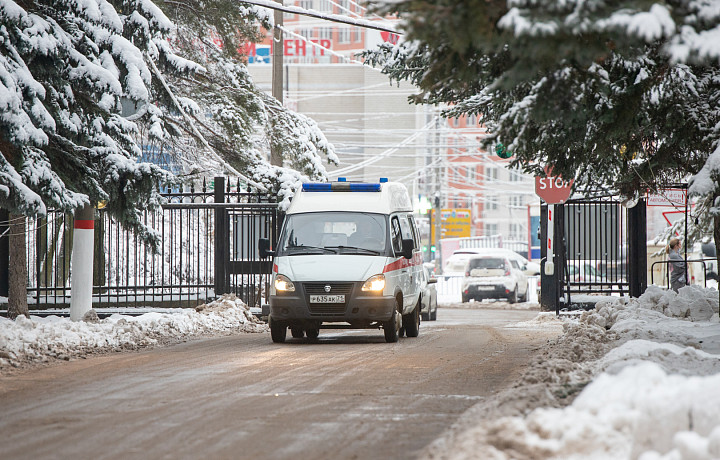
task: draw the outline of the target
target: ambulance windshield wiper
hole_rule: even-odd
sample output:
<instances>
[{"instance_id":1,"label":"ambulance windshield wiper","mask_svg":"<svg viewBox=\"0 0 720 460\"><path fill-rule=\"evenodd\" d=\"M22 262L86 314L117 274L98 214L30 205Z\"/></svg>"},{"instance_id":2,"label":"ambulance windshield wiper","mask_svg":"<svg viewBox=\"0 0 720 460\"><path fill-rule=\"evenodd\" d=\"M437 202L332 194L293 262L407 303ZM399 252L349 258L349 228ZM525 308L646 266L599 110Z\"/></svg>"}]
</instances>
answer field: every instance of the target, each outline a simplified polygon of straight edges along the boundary
<instances>
[{"instance_id":1,"label":"ambulance windshield wiper","mask_svg":"<svg viewBox=\"0 0 720 460\"><path fill-rule=\"evenodd\" d=\"M352 250L363 251L376 255L380 255L381 251L374 250L366 248L361 247L349 246L345 246L341 245L341 246L334 247L332 248L337 248L342 251L343 250Z\"/></svg>"},{"instance_id":2,"label":"ambulance windshield wiper","mask_svg":"<svg viewBox=\"0 0 720 460\"><path fill-rule=\"evenodd\" d=\"M290 246L286 249L289 251L302 251L304 252L308 250L315 251L322 251L337 254L338 251L336 249L327 247L322 247L303 245L302 244L295 246Z\"/></svg>"}]
</instances>

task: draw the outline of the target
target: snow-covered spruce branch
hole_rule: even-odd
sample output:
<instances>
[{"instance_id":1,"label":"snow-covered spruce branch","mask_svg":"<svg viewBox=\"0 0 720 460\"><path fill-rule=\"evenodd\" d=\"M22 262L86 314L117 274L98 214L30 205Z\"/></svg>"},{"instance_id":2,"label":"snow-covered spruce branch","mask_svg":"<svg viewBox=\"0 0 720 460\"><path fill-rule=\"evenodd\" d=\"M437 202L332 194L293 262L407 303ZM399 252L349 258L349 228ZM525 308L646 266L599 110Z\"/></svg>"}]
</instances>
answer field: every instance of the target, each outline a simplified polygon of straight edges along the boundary
<instances>
[{"instance_id":1,"label":"snow-covered spruce branch","mask_svg":"<svg viewBox=\"0 0 720 460\"><path fill-rule=\"evenodd\" d=\"M265 186L248 178L217 154L197 128L191 117L186 112L163 77L156 65L152 59L147 59L150 63L153 72L160 82L176 108L189 125L193 133L208 150L211 156L230 172L249 184L254 185L259 191L267 192L268 190Z\"/></svg>"}]
</instances>

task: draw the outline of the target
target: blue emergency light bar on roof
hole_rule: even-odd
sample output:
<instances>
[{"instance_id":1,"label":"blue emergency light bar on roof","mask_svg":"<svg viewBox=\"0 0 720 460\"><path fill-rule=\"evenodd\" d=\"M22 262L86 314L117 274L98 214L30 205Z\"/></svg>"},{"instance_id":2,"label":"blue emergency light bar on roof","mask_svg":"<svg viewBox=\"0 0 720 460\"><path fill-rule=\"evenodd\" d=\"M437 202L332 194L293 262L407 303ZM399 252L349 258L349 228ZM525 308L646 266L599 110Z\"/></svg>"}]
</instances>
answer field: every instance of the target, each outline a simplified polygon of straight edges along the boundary
<instances>
[{"instance_id":1,"label":"blue emergency light bar on roof","mask_svg":"<svg viewBox=\"0 0 720 460\"><path fill-rule=\"evenodd\" d=\"M329 183L302 183L302 190L308 192L341 192L339 191L348 192L380 192L381 188L381 183L363 183L341 182L333 182Z\"/></svg>"}]
</instances>

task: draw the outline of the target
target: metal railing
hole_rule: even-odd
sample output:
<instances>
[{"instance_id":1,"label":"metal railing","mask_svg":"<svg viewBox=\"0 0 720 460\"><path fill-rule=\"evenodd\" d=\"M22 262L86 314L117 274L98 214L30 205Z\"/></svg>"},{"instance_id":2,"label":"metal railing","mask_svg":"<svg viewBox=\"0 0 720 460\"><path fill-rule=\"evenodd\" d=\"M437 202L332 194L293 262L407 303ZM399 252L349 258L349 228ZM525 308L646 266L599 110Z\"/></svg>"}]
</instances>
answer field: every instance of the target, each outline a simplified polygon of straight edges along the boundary
<instances>
[{"instance_id":1,"label":"metal railing","mask_svg":"<svg viewBox=\"0 0 720 460\"><path fill-rule=\"evenodd\" d=\"M192 185L184 190L169 191L161 194L166 200L161 210L143 212L143 223L159 236L159 250L156 254L133 233L125 229L100 208L96 213L93 286L93 303L96 307L111 306L138 307L191 307L213 299L219 294L234 292L250 306L260 306L270 277L268 262L259 260L255 249L259 237L275 237L278 223L276 203L269 201L267 195L242 191L239 183L232 184L216 178L220 191L204 183L196 190ZM29 222L27 251L28 269L28 300L31 307L42 309L68 307L70 302L70 259L74 218L61 212L49 212L47 218ZM218 228L218 218L225 224ZM218 266L223 269L218 277ZM216 202L219 195L222 202Z\"/></svg>"},{"instance_id":2,"label":"metal railing","mask_svg":"<svg viewBox=\"0 0 720 460\"><path fill-rule=\"evenodd\" d=\"M688 259L687 261L683 260L683 262L687 262L687 266L688 270L691 266L690 263L701 263L703 268L703 281L704 287L707 287L707 268L706 261L711 261L714 259ZM657 261L651 264L651 284L655 284L654 282L655 266L659 264L667 266L669 264L677 261L666 260L664 261ZM665 269L664 272L665 283L664 286L670 287L670 270ZM686 269L686 278L689 274Z\"/></svg>"}]
</instances>

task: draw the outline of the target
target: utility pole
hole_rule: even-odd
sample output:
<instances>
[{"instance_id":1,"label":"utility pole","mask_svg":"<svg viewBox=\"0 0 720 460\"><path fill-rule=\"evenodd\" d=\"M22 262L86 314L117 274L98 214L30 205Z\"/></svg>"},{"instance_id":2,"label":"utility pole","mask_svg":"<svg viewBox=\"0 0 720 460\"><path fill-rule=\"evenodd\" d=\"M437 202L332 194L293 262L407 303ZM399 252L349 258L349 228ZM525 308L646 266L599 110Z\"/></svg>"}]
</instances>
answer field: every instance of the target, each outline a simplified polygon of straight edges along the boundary
<instances>
[{"instance_id":1,"label":"utility pole","mask_svg":"<svg viewBox=\"0 0 720 460\"><path fill-rule=\"evenodd\" d=\"M282 106L283 102L283 93L284 87L283 83L284 51L284 43L283 32L281 28L283 25L283 11L276 9L274 13L273 45L272 70L272 96L279 101ZM271 145L271 154L270 161L271 165L282 166L282 152L275 146ZM282 6L284 0L276 0Z\"/></svg>"},{"instance_id":2,"label":"utility pole","mask_svg":"<svg viewBox=\"0 0 720 460\"><path fill-rule=\"evenodd\" d=\"M441 176L444 164L441 160L437 167L436 176L436 189L434 198L435 220L435 242L434 242L436 250L435 254L436 268L436 273L442 274L443 270L442 261L442 250L441 246L442 230L442 189L443 185ZM437 158L443 155L441 144L440 131L440 118L436 116L435 123L436 154Z\"/></svg>"}]
</instances>

